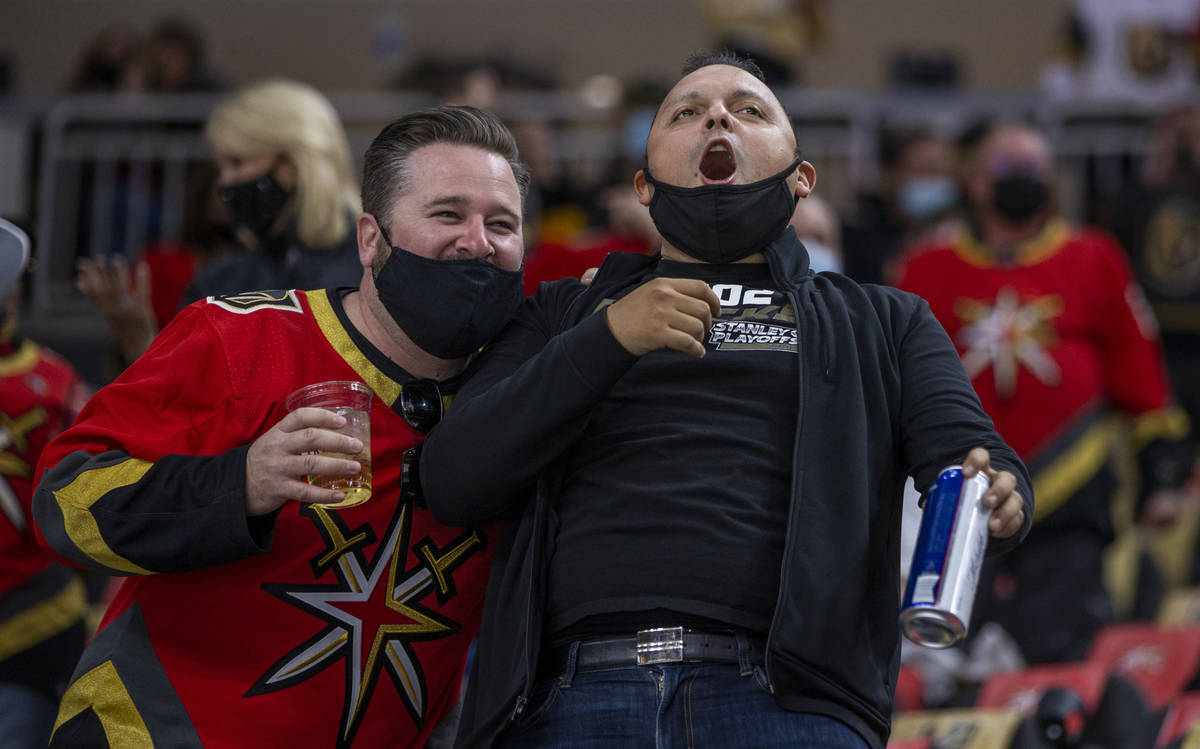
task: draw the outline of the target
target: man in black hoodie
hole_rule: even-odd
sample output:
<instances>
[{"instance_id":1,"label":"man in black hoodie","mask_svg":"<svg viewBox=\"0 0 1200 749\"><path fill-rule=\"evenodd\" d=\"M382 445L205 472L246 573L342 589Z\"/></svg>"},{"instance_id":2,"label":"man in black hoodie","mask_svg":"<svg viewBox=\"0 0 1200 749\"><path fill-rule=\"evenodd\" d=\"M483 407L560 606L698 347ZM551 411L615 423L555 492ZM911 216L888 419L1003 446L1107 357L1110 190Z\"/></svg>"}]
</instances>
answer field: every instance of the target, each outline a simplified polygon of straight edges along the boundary
<instances>
[{"instance_id":1,"label":"man in black hoodie","mask_svg":"<svg viewBox=\"0 0 1200 749\"><path fill-rule=\"evenodd\" d=\"M991 551L1012 547L1028 528L1033 499L1025 469L982 411L955 351L923 301L913 295L809 271L807 252L787 225L797 199L812 191L816 171L799 157L789 119L752 62L723 54L693 58L657 113L647 144L648 169L635 175L635 189L664 238L659 256L610 255L588 289L573 280L544 285L473 366L472 378L425 446L421 475L430 509L445 523L466 525L508 519L490 582L477 663L466 698L458 746L652 746L656 745L884 747L899 659L899 505L906 475L926 486L950 463L989 474Z\"/></svg>"}]
</instances>

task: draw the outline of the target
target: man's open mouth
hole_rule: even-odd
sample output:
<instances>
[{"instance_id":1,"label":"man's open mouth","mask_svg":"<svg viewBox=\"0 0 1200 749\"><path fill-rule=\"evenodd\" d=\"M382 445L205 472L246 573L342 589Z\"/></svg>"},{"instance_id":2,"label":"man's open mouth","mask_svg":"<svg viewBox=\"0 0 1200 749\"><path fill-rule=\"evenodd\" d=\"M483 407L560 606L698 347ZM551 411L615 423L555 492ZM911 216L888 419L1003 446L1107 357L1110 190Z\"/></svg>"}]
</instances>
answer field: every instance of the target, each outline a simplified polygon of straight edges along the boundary
<instances>
[{"instance_id":1,"label":"man's open mouth","mask_svg":"<svg viewBox=\"0 0 1200 749\"><path fill-rule=\"evenodd\" d=\"M730 182L736 171L736 164L734 156L728 145L722 142L716 142L711 145L703 155L699 164L699 170L705 184L718 184Z\"/></svg>"}]
</instances>

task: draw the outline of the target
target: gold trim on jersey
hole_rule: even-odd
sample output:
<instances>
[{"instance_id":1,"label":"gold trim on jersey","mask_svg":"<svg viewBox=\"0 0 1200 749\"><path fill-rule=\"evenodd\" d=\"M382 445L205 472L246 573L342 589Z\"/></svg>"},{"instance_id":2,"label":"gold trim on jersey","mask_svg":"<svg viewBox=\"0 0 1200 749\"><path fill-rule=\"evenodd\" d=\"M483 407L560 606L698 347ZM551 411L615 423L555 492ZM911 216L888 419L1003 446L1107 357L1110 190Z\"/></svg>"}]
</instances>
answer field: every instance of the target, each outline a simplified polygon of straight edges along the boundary
<instances>
[{"instance_id":1,"label":"gold trim on jersey","mask_svg":"<svg viewBox=\"0 0 1200 749\"><path fill-rule=\"evenodd\" d=\"M66 586L52 596L0 623L0 660L32 647L68 629L82 618L86 607L86 596L83 582L74 576Z\"/></svg>"},{"instance_id":2,"label":"gold trim on jersey","mask_svg":"<svg viewBox=\"0 0 1200 749\"><path fill-rule=\"evenodd\" d=\"M106 661L87 672L70 685L62 699L51 737L64 724L87 709L92 709L102 726L109 746L125 749L153 749L154 743L145 722L136 707L114 664L110 661Z\"/></svg>"},{"instance_id":3,"label":"gold trim on jersey","mask_svg":"<svg viewBox=\"0 0 1200 749\"><path fill-rule=\"evenodd\" d=\"M83 471L64 487L52 492L63 515L64 530L74 545L82 552L94 560L112 569L134 574L155 574L126 559L112 550L104 539L90 510L91 506L107 494L118 489L135 484L140 481L153 464L149 462L130 458L114 465Z\"/></svg>"},{"instance_id":4,"label":"gold trim on jersey","mask_svg":"<svg viewBox=\"0 0 1200 749\"><path fill-rule=\"evenodd\" d=\"M1111 417L1097 421L1045 468L1033 476L1033 490L1036 498L1033 522L1039 521L1061 506L1081 487L1097 473L1109 458L1120 424L1117 418Z\"/></svg>"},{"instance_id":5,"label":"gold trim on jersey","mask_svg":"<svg viewBox=\"0 0 1200 749\"><path fill-rule=\"evenodd\" d=\"M18 349L8 356L0 357L0 378L24 373L34 369L40 358L40 353L37 344L28 339L23 341Z\"/></svg>"},{"instance_id":6,"label":"gold trim on jersey","mask_svg":"<svg viewBox=\"0 0 1200 749\"><path fill-rule=\"evenodd\" d=\"M310 308L318 325L330 344L384 403L390 405L396 401L401 391L401 385L378 369L358 347L344 327L330 304L326 290L316 290L306 292Z\"/></svg>"},{"instance_id":7,"label":"gold trim on jersey","mask_svg":"<svg viewBox=\"0 0 1200 749\"><path fill-rule=\"evenodd\" d=\"M1182 409L1175 407L1169 407L1139 414L1133 418L1132 439L1135 450L1140 450L1154 439L1163 439L1176 440L1184 438L1189 432L1189 419L1186 413Z\"/></svg>"},{"instance_id":8,"label":"gold trim on jersey","mask_svg":"<svg viewBox=\"0 0 1200 749\"><path fill-rule=\"evenodd\" d=\"M1037 235L1017 247L1014 258L1017 265L1031 265L1042 261L1058 251L1070 233L1069 225L1062 219L1051 219ZM963 231L953 244L954 252L967 263L980 268L993 268L998 265L995 251L982 243L968 231Z\"/></svg>"}]
</instances>

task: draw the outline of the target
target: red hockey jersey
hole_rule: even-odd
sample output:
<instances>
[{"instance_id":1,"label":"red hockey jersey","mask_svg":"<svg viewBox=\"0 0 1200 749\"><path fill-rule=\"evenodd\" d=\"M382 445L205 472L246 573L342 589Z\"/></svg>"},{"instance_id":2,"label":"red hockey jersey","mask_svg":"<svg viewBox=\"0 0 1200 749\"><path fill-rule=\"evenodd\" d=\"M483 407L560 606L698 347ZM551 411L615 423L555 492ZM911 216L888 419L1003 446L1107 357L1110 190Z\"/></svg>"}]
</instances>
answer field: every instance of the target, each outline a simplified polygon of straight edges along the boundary
<instances>
[{"instance_id":1,"label":"red hockey jersey","mask_svg":"<svg viewBox=\"0 0 1200 749\"><path fill-rule=\"evenodd\" d=\"M485 530L442 527L427 510L402 499L402 456L421 439L392 407L410 376L375 349L349 323L336 292L276 291L206 299L184 309L122 377L93 397L75 425L47 448L34 507L40 531L56 550L80 564L127 577L87 652L62 703L51 746L71 746L105 733L113 744L222 747L417 747L457 699L467 649L476 632L492 551ZM361 379L377 394L370 411L374 496L362 506L337 510L293 502L264 518L246 518L244 496L246 446L285 415L284 398L298 387L319 381ZM144 744L116 742L118 734Z\"/></svg>"},{"instance_id":2,"label":"red hockey jersey","mask_svg":"<svg viewBox=\"0 0 1200 749\"><path fill-rule=\"evenodd\" d=\"M37 543L30 509L35 466L45 445L68 426L87 398L87 389L72 367L63 358L29 340L0 343L0 681L14 681L58 693L79 654L86 601L84 587L78 575L60 565L57 557Z\"/></svg>"},{"instance_id":3,"label":"red hockey jersey","mask_svg":"<svg viewBox=\"0 0 1200 749\"><path fill-rule=\"evenodd\" d=\"M1102 417L1110 407L1140 417L1138 436L1144 442L1159 436L1178 438L1187 432L1186 416L1173 407L1154 319L1118 245L1101 232L1052 221L1036 238L1019 247L1011 261L1003 262L965 233L946 243L914 248L899 264L896 286L923 296L954 342L984 408L1005 440L1017 451L1034 473L1037 518L1045 517L1107 461L1115 425Z\"/></svg>"},{"instance_id":4,"label":"red hockey jersey","mask_svg":"<svg viewBox=\"0 0 1200 749\"><path fill-rule=\"evenodd\" d=\"M20 585L46 566L57 562L57 556L37 544L30 513L34 471L40 454L48 442L68 426L86 401L87 389L71 366L55 353L26 339L16 344L0 343L0 516L0 596Z\"/></svg>"}]
</instances>

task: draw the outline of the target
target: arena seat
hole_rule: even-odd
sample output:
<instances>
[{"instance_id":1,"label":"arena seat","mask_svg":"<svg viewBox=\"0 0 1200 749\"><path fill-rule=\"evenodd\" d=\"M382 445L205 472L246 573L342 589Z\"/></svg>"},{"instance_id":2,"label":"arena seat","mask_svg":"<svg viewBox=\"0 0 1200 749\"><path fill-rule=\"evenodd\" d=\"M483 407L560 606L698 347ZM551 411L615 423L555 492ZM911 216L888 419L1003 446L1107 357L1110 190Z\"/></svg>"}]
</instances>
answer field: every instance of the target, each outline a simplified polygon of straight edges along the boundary
<instances>
[{"instance_id":1,"label":"arena seat","mask_svg":"<svg viewBox=\"0 0 1200 749\"><path fill-rule=\"evenodd\" d=\"M1109 665L1099 661L1034 666L993 676L983 685L976 703L978 708L1005 708L1017 711L1040 736L1044 727L1039 721L1039 709L1048 693L1057 690L1056 699L1065 691L1074 693L1082 704L1084 723L1080 732L1081 740L1086 744L1124 749L1151 749L1161 718L1161 712L1152 711L1140 690L1124 677L1110 672ZM1068 725L1068 729L1075 730L1078 726Z\"/></svg>"},{"instance_id":2,"label":"arena seat","mask_svg":"<svg viewBox=\"0 0 1200 749\"><path fill-rule=\"evenodd\" d=\"M1088 653L1087 660L1104 664L1111 672L1123 677L1137 686L1145 697L1151 710L1162 710L1177 695L1182 692L1193 682L1200 667L1200 626L1170 628L1138 623L1114 625L1102 629L1094 639Z\"/></svg>"}]
</instances>

